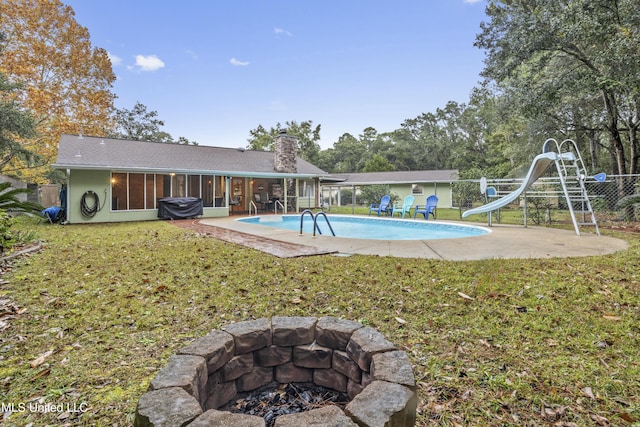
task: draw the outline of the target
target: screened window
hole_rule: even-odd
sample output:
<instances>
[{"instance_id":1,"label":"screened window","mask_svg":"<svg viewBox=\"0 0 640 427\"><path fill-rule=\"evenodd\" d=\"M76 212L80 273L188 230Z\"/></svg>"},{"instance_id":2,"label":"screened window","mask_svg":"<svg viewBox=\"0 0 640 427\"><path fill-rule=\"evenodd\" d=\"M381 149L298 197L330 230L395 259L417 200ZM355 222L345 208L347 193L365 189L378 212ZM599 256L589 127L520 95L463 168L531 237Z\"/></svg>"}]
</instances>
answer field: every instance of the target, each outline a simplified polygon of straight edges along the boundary
<instances>
[{"instance_id":1,"label":"screened window","mask_svg":"<svg viewBox=\"0 0 640 427\"><path fill-rule=\"evenodd\" d=\"M147 174L145 178L145 205L147 209L152 209L156 208L155 199L154 194L155 196L155 175L151 174Z\"/></svg>"},{"instance_id":2,"label":"screened window","mask_svg":"<svg viewBox=\"0 0 640 427\"><path fill-rule=\"evenodd\" d=\"M128 210L127 201L127 173L112 173L112 210Z\"/></svg>"},{"instance_id":3,"label":"screened window","mask_svg":"<svg viewBox=\"0 0 640 427\"><path fill-rule=\"evenodd\" d=\"M171 175L162 175L158 174L160 175L156 175L156 199L158 199L171 196Z\"/></svg>"},{"instance_id":4,"label":"screened window","mask_svg":"<svg viewBox=\"0 0 640 427\"><path fill-rule=\"evenodd\" d=\"M190 197L194 197L199 198L200 196L200 175L188 175L188 196Z\"/></svg>"},{"instance_id":5,"label":"screened window","mask_svg":"<svg viewBox=\"0 0 640 427\"><path fill-rule=\"evenodd\" d=\"M202 194L201 196L203 200L203 206L210 207L214 206L214 177L211 175L201 175L201 184Z\"/></svg>"},{"instance_id":6,"label":"screened window","mask_svg":"<svg viewBox=\"0 0 640 427\"><path fill-rule=\"evenodd\" d=\"M186 197L186 175L179 174L171 175L171 197Z\"/></svg>"},{"instance_id":7,"label":"screened window","mask_svg":"<svg viewBox=\"0 0 640 427\"><path fill-rule=\"evenodd\" d=\"M299 188L298 195L299 197L312 198L316 197L315 196L315 186L313 180L300 180L299 183L298 190Z\"/></svg>"},{"instance_id":8,"label":"screened window","mask_svg":"<svg viewBox=\"0 0 640 427\"><path fill-rule=\"evenodd\" d=\"M132 210L145 208L145 199L144 195L145 189L145 175L132 173L128 175L128 209Z\"/></svg>"},{"instance_id":9,"label":"screened window","mask_svg":"<svg viewBox=\"0 0 640 427\"><path fill-rule=\"evenodd\" d=\"M220 176L208 175L191 175L124 173L111 173L111 210L128 210L157 209L157 199L169 197L195 197L203 199L203 205L207 207L223 206L224 182Z\"/></svg>"}]
</instances>

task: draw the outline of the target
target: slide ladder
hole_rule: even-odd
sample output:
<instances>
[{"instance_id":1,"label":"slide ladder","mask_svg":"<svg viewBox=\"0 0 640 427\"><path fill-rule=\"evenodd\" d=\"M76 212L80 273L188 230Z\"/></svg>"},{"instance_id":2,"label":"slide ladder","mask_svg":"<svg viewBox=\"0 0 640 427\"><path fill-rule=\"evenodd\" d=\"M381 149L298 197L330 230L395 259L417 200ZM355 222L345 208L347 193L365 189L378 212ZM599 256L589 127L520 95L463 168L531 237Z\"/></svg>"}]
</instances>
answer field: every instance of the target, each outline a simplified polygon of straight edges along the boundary
<instances>
[{"instance_id":1,"label":"slide ladder","mask_svg":"<svg viewBox=\"0 0 640 427\"><path fill-rule=\"evenodd\" d=\"M543 151L547 151L551 143L555 143L558 154L560 153L557 160L555 161L560 181L567 203L576 234L580 236L580 226L589 226L594 227L596 235L600 235L599 229L587 191L585 184L587 173L579 150L575 141L568 139L559 144L553 139L548 139L543 146ZM576 211L576 206L579 207Z\"/></svg>"}]
</instances>

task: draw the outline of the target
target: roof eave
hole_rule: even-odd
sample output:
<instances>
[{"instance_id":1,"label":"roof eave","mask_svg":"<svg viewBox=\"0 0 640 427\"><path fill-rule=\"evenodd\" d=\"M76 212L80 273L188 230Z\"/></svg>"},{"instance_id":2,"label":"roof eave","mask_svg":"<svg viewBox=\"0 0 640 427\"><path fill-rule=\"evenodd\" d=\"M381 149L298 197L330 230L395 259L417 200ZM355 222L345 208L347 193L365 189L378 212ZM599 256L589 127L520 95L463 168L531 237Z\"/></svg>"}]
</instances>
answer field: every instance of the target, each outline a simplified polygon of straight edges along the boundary
<instances>
[{"instance_id":1,"label":"roof eave","mask_svg":"<svg viewBox=\"0 0 640 427\"><path fill-rule=\"evenodd\" d=\"M214 175L236 177L271 178L320 178L324 174L300 173L289 173L244 171L196 170L177 169L155 168L123 167L102 166L90 165L66 164L55 163L50 166L55 169L95 170L123 172L152 173L169 173Z\"/></svg>"}]
</instances>

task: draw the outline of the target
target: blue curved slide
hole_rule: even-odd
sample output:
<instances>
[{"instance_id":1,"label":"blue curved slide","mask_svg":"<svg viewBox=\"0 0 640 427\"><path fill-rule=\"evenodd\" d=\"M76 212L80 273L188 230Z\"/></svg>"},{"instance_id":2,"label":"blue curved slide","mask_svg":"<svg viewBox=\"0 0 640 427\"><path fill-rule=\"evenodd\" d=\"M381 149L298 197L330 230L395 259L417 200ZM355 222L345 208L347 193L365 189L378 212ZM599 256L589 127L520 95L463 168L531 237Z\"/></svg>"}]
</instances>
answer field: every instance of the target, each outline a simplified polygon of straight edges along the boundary
<instances>
[{"instance_id":1,"label":"blue curved slide","mask_svg":"<svg viewBox=\"0 0 640 427\"><path fill-rule=\"evenodd\" d=\"M463 218L474 214L487 213L500 208L509 204L516 200L527 188L543 175L549 164L561 158L563 160L572 161L576 158L573 153L569 152L559 155L554 152L546 152L535 157L522 185L517 189L506 196L482 206L465 211L462 215Z\"/></svg>"}]
</instances>

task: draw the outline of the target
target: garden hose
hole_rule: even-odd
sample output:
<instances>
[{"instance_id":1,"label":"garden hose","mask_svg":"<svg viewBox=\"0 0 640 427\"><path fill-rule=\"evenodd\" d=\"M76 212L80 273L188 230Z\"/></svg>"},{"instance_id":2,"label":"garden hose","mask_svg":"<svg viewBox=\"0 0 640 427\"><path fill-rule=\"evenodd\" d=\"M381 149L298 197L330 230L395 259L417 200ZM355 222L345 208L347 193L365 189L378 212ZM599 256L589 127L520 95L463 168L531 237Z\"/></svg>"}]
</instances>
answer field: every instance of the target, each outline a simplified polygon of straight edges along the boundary
<instances>
[{"instance_id":1,"label":"garden hose","mask_svg":"<svg viewBox=\"0 0 640 427\"><path fill-rule=\"evenodd\" d=\"M84 193L81 198L81 212L82 216L86 218L90 218L94 216L100 210L99 205L99 198L97 194L93 191L89 190ZM90 206L88 205L87 200L89 198L93 198L93 204Z\"/></svg>"}]
</instances>

